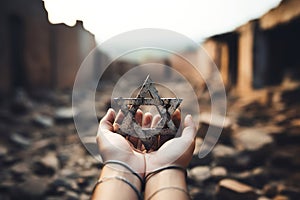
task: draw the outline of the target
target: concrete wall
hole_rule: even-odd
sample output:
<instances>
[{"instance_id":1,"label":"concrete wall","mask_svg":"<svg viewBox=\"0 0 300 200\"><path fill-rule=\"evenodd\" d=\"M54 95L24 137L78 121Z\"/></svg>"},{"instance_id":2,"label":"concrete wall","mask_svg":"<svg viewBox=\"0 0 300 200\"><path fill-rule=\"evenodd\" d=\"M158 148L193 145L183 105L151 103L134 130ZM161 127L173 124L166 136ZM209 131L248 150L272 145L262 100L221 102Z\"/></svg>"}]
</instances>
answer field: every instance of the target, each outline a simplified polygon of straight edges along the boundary
<instances>
[{"instance_id":1,"label":"concrete wall","mask_svg":"<svg viewBox=\"0 0 300 200\"><path fill-rule=\"evenodd\" d=\"M208 52L220 70L224 83L228 89L230 85L235 87L240 94L244 94L265 86L272 84L279 84L288 68L297 69L299 72L300 66L298 50L299 46L300 24L300 5L299 0L283 0L278 7L270 11L258 19L249 22L239 27L233 32L217 35L209 38L204 42ZM235 35L236 41L228 36L231 34ZM237 84L232 84L235 77L236 75ZM236 67L233 63L237 62ZM233 44L235 41L237 44Z\"/></svg>"},{"instance_id":2,"label":"concrete wall","mask_svg":"<svg viewBox=\"0 0 300 200\"><path fill-rule=\"evenodd\" d=\"M80 64L88 53L95 47L95 40L93 35L84 29L82 23L78 22L74 27L69 27L63 24L53 25L49 23L43 1L37 0L5 0L0 2L0 72L0 93L11 93L19 87L29 90L54 89L59 89L72 88L75 76Z\"/></svg>"},{"instance_id":3,"label":"concrete wall","mask_svg":"<svg viewBox=\"0 0 300 200\"><path fill-rule=\"evenodd\" d=\"M238 40L237 34L233 33L228 33L230 34L223 34L212 37L205 41L203 44L204 49L206 50L211 59L216 65L218 68L222 78L224 85L228 88L232 87L236 85L237 67L237 38Z\"/></svg>"},{"instance_id":4,"label":"concrete wall","mask_svg":"<svg viewBox=\"0 0 300 200\"><path fill-rule=\"evenodd\" d=\"M259 24L262 29L267 30L265 29L270 29L281 24L287 23L292 20L299 16L300 16L300 4L299 0L283 0L277 8L273 9L264 15L259 19Z\"/></svg>"}]
</instances>

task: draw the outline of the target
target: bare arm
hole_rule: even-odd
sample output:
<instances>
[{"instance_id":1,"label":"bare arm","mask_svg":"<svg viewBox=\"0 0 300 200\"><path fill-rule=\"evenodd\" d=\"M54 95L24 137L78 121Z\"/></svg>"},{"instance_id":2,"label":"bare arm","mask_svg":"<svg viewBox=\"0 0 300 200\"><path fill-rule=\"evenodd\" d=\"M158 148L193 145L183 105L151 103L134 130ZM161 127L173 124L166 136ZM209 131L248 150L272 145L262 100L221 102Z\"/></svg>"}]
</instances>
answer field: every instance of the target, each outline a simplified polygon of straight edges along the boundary
<instances>
[{"instance_id":1,"label":"bare arm","mask_svg":"<svg viewBox=\"0 0 300 200\"><path fill-rule=\"evenodd\" d=\"M120 179L123 179L129 182L140 192L141 190L141 183L139 179L130 172L125 169L120 169L121 166L120 166L107 165L103 167L99 180L103 180L104 181L99 184L97 184L92 197L92 200L106 199L107 200L124 199L133 200L138 199L136 192L132 189L130 185Z\"/></svg>"},{"instance_id":2,"label":"bare arm","mask_svg":"<svg viewBox=\"0 0 300 200\"><path fill-rule=\"evenodd\" d=\"M167 169L169 170L164 170L152 176L151 177L147 182L145 190L145 200L154 200L165 199L180 200L184 200L189 199L187 192L187 187L185 179L185 175L182 171L175 169Z\"/></svg>"}]
</instances>

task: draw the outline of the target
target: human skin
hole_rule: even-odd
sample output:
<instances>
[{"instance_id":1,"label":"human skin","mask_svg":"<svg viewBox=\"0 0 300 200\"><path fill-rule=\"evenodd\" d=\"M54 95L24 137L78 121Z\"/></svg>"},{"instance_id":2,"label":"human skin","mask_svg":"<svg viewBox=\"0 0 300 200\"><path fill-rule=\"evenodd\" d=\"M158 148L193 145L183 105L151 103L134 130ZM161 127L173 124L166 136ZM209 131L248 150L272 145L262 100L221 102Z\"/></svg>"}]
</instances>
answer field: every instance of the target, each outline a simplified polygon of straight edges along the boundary
<instances>
[{"instance_id":1,"label":"human skin","mask_svg":"<svg viewBox=\"0 0 300 200\"><path fill-rule=\"evenodd\" d=\"M109 109L107 113L100 122L97 136L97 140L99 151L102 157L103 161L112 160L116 160L125 163L142 177L158 169L169 166L177 166L186 167L190 161L192 157L195 144L196 127L190 115L186 115L184 122L184 128L180 137L171 139L163 143L160 148L156 151L151 150L147 153L139 139L132 137L127 139L115 132L118 128L118 123L122 117L121 113L116 114L113 109ZM186 185L184 173L182 171L174 169L168 169L152 176L147 182L145 190L145 198L162 187L178 187L186 190ZM97 187L93 195L93 199L103 198L108 199L137 199L136 194L125 184L117 180L112 180L101 183L102 187ZM141 182L134 176L127 171L122 166L112 164L104 166L100 178L115 176L122 176L131 182L136 188L141 189ZM135 119L142 127L154 127L160 121L158 116L153 116L149 113L144 114L139 110L136 114ZM152 199L159 198L186 199L187 195L181 191L172 189L172 192L165 190L158 193ZM172 119L178 127L180 120L180 111L177 109L173 115Z\"/></svg>"}]
</instances>

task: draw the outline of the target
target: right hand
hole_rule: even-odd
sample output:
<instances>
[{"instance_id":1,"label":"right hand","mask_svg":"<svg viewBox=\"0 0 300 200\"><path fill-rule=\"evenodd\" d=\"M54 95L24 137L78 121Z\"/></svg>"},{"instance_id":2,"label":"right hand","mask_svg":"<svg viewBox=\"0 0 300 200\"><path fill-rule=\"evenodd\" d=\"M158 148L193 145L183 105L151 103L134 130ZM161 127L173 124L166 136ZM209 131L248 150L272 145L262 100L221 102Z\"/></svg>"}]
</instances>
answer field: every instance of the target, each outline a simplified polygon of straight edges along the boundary
<instances>
[{"instance_id":1,"label":"right hand","mask_svg":"<svg viewBox=\"0 0 300 200\"><path fill-rule=\"evenodd\" d=\"M186 115L184 122L184 128L180 137L174 138L165 142L157 151L153 151L145 154L146 168L146 175L149 173L161 168L173 165L175 165L183 167L187 167L192 157L195 146L196 126L193 120L191 115ZM143 121L147 122L152 121L152 125L155 124L155 116L152 120L152 116L148 114L145 114L143 120ZM174 112L175 119L179 117L180 119L180 111L176 110L175 114ZM174 122L174 116L173 119Z\"/></svg>"}]
</instances>

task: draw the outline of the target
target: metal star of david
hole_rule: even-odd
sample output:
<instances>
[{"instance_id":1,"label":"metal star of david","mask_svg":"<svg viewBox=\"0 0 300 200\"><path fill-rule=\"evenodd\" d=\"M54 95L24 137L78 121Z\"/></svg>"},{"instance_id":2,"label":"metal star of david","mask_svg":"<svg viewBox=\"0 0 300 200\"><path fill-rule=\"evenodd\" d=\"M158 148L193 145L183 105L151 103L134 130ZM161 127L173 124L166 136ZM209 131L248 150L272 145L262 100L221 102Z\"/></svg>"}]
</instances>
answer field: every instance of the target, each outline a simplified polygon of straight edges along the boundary
<instances>
[{"instance_id":1,"label":"metal star of david","mask_svg":"<svg viewBox=\"0 0 300 200\"><path fill-rule=\"evenodd\" d=\"M139 92L136 98L124 98L120 97L118 98L114 98L115 103L120 107L120 109L124 115L124 117L117 132L118 133L124 136L134 136L140 138L147 151L154 148L152 147L156 142L157 137L163 135L170 135L174 137L177 131L177 129L172 120L172 116L174 112L179 106L183 99L175 98L161 98L158 93L157 89L155 87L153 82L148 75ZM135 115L137 111L141 105L148 105L155 106L160 114L161 118L156 127L148 128L143 128L137 123L135 119ZM147 98L147 94L149 94L151 98Z\"/></svg>"}]
</instances>

